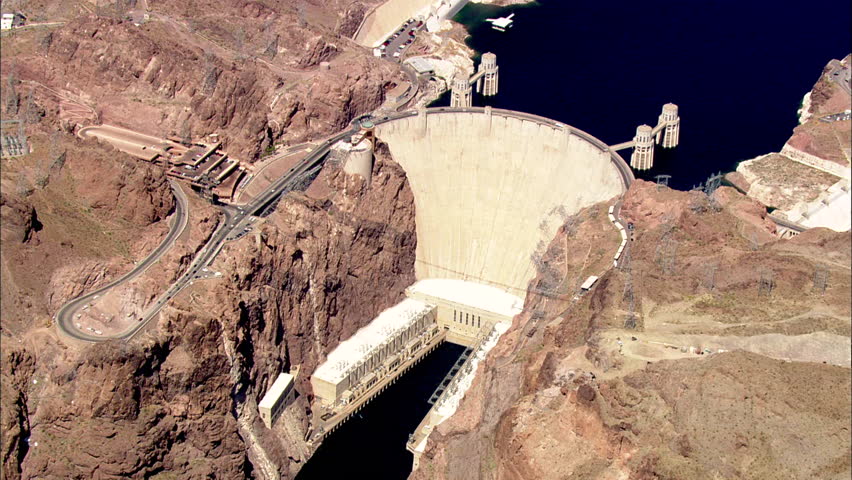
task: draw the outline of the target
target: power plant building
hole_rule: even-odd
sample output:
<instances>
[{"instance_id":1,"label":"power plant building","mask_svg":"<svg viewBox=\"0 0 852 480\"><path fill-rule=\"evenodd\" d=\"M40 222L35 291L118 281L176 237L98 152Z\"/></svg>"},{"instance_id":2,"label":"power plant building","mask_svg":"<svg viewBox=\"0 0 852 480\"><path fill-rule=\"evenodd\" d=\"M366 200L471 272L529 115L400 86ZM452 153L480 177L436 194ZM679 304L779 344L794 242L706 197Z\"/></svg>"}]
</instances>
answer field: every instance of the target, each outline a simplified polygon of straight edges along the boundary
<instances>
[{"instance_id":1,"label":"power plant building","mask_svg":"<svg viewBox=\"0 0 852 480\"><path fill-rule=\"evenodd\" d=\"M432 278L419 281L407 288L406 294L409 298L413 298L436 305L436 320L439 327L449 330L448 341L468 346L482 331L489 331L491 326L497 323L511 323L512 319L523 310L523 299L496 287L458 279L440 278Z\"/></svg>"},{"instance_id":2,"label":"power plant building","mask_svg":"<svg viewBox=\"0 0 852 480\"><path fill-rule=\"evenodd\" d=\"M267 428L271 428L283 408L287 406L294 396L295 392L293 387L294 381L294 376L287 373L281 373L260 402L258 406L261 418Z\"/></svg>"},{"instance_id":3,"label":"power plant building","mask_svg":"<svg viewBox=\"0 0 852 480\"><path fill-rule=\"evenodd\" d=\"M357 331L353 336L338 345L328 356L325 362L316 369L311 378L314 395L329 406L356 396L359 392L368 389L387 373L393 371L405 358L417 351L425 339L437 333L437 326L435 322L435 306L419 300L408 298L380 313L371 323Z\"/></svg>"}]
</instances>

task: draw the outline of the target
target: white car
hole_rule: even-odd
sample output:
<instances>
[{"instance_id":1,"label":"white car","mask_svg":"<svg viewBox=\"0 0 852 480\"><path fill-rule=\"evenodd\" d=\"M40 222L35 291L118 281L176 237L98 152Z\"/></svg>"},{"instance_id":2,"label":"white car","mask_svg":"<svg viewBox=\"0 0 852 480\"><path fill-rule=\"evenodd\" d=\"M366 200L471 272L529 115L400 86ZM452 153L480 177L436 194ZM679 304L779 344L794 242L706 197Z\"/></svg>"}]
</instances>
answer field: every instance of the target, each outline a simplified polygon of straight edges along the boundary
<instances>
[{"instance_id":1,"label":"white car","mask_svg":"<svg viewBox=\"0 0 852 480\"><path fill-rule=\"evenodd\" d=\"M396 51L398 52L394 52L393 57L397 58L400 57L400 52Z\"/></svg>"}]
</instances>

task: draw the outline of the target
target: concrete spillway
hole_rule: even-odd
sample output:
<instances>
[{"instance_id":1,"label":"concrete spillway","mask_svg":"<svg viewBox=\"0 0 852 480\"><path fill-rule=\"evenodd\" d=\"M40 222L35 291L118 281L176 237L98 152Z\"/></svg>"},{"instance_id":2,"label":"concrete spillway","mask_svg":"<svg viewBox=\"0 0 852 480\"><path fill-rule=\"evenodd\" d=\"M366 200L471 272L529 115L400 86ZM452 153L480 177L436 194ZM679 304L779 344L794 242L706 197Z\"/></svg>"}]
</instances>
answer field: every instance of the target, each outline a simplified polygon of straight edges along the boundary
<instances>
[{"instance_id":1,"label":"concrete spillway","mask_svg":"<svg viewBox=\"0 0 852 480\"><path fill-rule=\"evenodd\" d=\"M435 111L381 123L376 126L377 137L387 143L394 158L405 169L415 198L417 239L416 275L418 279L437 278L454 278L492 285L524 298L528 283L535 276L534 253L548 244L567 215L572 214L587 206L620 195L626 188L623 160L608 151L605 145L587 134L546 119L506 111L471 109L464 112Z\"/></svg>"}]
</instances>

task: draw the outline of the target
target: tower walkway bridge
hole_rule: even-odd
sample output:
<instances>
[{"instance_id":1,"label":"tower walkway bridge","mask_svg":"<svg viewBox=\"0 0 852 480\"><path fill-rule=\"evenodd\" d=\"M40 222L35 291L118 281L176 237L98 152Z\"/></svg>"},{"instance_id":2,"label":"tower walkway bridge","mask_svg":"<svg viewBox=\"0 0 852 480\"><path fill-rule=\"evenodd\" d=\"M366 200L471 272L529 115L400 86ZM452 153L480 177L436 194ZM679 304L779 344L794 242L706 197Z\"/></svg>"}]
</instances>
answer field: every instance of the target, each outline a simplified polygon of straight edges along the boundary
<instances>
[{"instance_id":1,"label":"tower walkway bridge","mask_svg":"<svg viewBox=\"0 0 852 480\"><path fill-rule=\"evenodd\" d=\"M654 148L655 142L664 148L675 148L679 142L680 120L678 113L678 105L668 103L663 106L656 126L642 125L638 126L633 140L613 145L609 147L611 151L617 151L629 148L633 148L629 166L637 170L646 170L652 168L654 157Z\"/></svg>"},{"instance_id":2,"label":"tower walkway bridge","mask_svg":"<svg viewBox=\"0 0 852 480\"><path fill-rule=\"evenodd\" d=\"M636 139L609 146L609 150L616 151L624 150L630 148L634 148L636 144ZM661 122L654 127L651 132L651 136L655 136L663 130L670 122Z\"/></svg>"}]
</instances>

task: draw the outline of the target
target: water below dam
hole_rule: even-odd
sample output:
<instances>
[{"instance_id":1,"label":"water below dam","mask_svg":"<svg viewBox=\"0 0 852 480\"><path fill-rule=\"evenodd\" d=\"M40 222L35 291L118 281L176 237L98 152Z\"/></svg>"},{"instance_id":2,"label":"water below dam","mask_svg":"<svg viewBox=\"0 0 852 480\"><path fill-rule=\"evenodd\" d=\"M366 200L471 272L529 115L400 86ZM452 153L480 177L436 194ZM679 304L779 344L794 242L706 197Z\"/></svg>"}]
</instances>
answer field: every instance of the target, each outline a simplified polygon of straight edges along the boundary
<instances>
[{"instance_id":1,"label":"water below dam","mask_svg":"<svg viewBox=\"0 0 852 480\"><path fill-rule=\"evenodd\" d=\"M323 480L337 478L394 480L407 478L412 470L413 455L404 448L409 437L432 406L427 401L464 350L462 346L445 342L422 360L363 408L360 412L344 423L324 440L315 453L298 474L296 480Z\"/></svg>"},{"instance_id":2,"label":"water below dam","mask_svg":"<svg viewBox=\"0 0 852 480\"><path fill-rule=\"evenodd\" d=\"M534 4L503 8L470 2L455 17L471 34L466 43L478 53L495 52L499 69L499 94L491 97L474 96L474 106L488 105L536 114L578 127L610 145L631 140L639 124L655 125L663 103L677 103L681 119L680 145L672 150L655 149L654 169L636 175L649 180L659 174L672 175L670 186L687 190L717 171L732 171L740 161L781 149L797 124L797 109L829 60L847 55L851 41L848 23L852 9L847 1L815 0L806 4L756 1L713 0L636 2L626 0L594 1L541 0ZM504 16L515 12L514 26L506 32L495 31L485 19ZM449 93L433 105L449 106ZM631 150L623 150L621 154L628 162Z\"/></svg>"}]
</instances>

